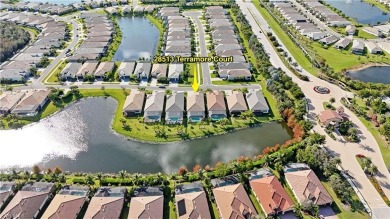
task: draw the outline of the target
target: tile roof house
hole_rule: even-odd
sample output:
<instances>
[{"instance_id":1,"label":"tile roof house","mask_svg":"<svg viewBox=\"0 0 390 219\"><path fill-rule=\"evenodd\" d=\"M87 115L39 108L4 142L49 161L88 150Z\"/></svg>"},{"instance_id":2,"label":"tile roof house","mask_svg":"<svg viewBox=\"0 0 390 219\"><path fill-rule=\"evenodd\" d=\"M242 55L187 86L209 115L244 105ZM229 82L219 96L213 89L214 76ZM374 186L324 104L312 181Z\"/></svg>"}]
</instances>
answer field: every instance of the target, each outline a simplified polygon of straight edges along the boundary
<instances>
[{"instance_id":1,"label":"tile roof house","mask_svg":"<svg viewBox=\"0 0 390 219\"><path fill-rule=\"evenodd\" d=\"M37 182L33 184L28 184L23 187L12 199L7 205L4 210L0 214L0 219L23 218L36 218L42 209L42 208L49 200L50 195L53 191L54 187L54 183L47 183Z\"/></svg>"},{"instance_id":2,"label":"tile roof house","mask_svg":"<svg viewBox=\"0 0 390 219\"><path fill-rule=\"evenodd\" d=\"M342 116L337 113L336 111L329 109L326 110L321 112L320 111L319 119L322 127L327 127L331 124L335 124L337 126L339 122L343 121L343 120Z\"/></svg>"},{"instance_id":3,"label":"tile roof house","mask_svg":"<svg viewBox=\"0 0 390 219\"><path fill-rule=\"evenodd\" d=\"M20 116L27 115L27 116L36 114L41 110L48 100L48 95L50 94L51 90L47 89L43 90L38 90L30 91L26 92L26 94L23 98L11 112L20 115Z\"/></svg>"},{"instance_id":4,"label":"tile roof house","mask_svg":"<svg viewBox=\"0 0 390 219\"><path fill-rule=\"evenodd\" d=\"M257 199L261 205L263 211L267 215L274 215L280 213L284 213L293 209L294 203L288 195L281 184L275 176L268 176L258 179L250 180L250 185Z\"/></svg>"},{"instance_id":5,"label":"tile roof house","mask_svg":"<svg viewBox=\"0 0 390 219\"><path fill-rule=\"evenodd\" d=\"M165 77L167 76L167 72L168 66L167 64L163 64L157 63L158 64L153 64L151 74L152 77L158 78Z\"/></svg>"},{"instance_id":6,"label":"tile roof house","mask_svg":"<svg viewBox=\"0 0 390 219\"><path fill-rule=\"evenodd\" d=\"M161 121L161 117L164 107L165 92L161 92L155 91L151 94L147 95L144 110L144 121L147 122L159 122Z\"/></svg>"},{"instance_id":7,"label":"tile roof house","mask_svg":"<svg viewBox=\"0 0 390 219\"><path fill-rule=\"evenodd\" d=\"M370 41L365 41L365 46L367 47L367 51L372 54L380 54L382 53L382 49L375 43Z\"/></svg>"},{"instance_id":8,"label":"tile roof house","mask_svg":"<svg viewBox=\"0 0 390 219\"><path fill-rule=\"evenodd\" d=\"M98 78L103 79L105 76L107 74L113 71L113 70L115 66L115 62L100 62L99 66L96 69L93 74L96 78Z\"/></svg>"},{"instance_id":9,"label":"tile roof house","mask_svg":"<svg viewBox=\"0 0 390 219\"><path fill-rule=\"evenodd\" d=\"M15 184L14 182L0 182L0 209L2 209L4 205L5 204L7 203L13 194L16 189Z\"/></svg>"},{"instance_id":10,"label":"tile roof house","mask_svg":"<svg viewBox=\"0 0 390 219\"><path fill-rule=\"evenodd\" d=\"M76 74L76 77L81 78L82 78L87 74L92 75L98 65L98 62L96 61L86 61L79 69Z\"/></svg>"},{"instance_id":11,"label":"tile roof house","mask_svg":"<svg viewBox=\"0 0 390 219\"><path fill-rule=\"evenodd\" d=\"M184 69L184 65L181 63L179 64L170 64L169 67L168 73L168 77L171 82L178 82L182 73Z\"/></svg>"},{"instance_id":12,"label":"tile roof house","mask_svg":"<svg viewBox=\"0 0 390 219\"><path fill-rule=\"evenodd\" d=\"M45 211L41 218L44 219L55 219L59 218L76 219L78 216L83 206L86 201L87 191L88 193L88 187L80 188L73 188L65 188L60 191L53 199L48 207Z\"/></svg>"},{"instance_id":13,"label":"tile roof house","mask_svg":"<svg viewBox=\"0 0 390 219\"><path fill-rule=\"evenodd\" d=\"M255 115L259 115L269 113L269 107L265 98L261 91L257 90L249 90L249 91L246 95L246 99L248 104L249 110L251 110Z\"/></svg>"},{"instance_id":14,"label":"tile roof house","mask_svg":"<svg viewBox=\"0 0 390 219\"><path fill-rule=\"evenodd\" d=\"M257 213L243 186L240 182L237 184L231 185L215 188L214 187L213 192L218 209L221 218L226 218L244 219L249 218L257 214Z\"/></svg>"},{"instance_id":15,"label":"tile roof house","mask_svg":"<svg viewBox=\"0 0 390 219\"><path fill-rule=\"evenodd\" d=\"M232 91L231 93L227 93L226 98L228 109L231 115L239 115L243 112L248 110L244 96L242 92L240 91Z\"/></svg>"},{"instance_id":16,"label":"tile roof house","mask_svg":"<svg viewBox=\"0 0 390 219\"><path fill-rule=\"evenodd\" d=\"M200 92L196 92L191 91L187 92L187 99L186 97L187 103L186 102L187 110L187 117L190 122L197 122L202 121L205 117L205 102L204 93Z\"/></svg>"},{"instance_id":17,"label":"tile roof house","mask_svg":"<svg viewBox=\"0 0 390 219\"><path fill-rule=\"evenodd\" d=\"M358 55L362 55L364 53L364 49L365 47L364 43L360 41L355 39L354 41L353 39L352 49L351 47L352 51L350 51L354 54Z\"/></svg>"},{"instance_id":18,"label":"tile roof house","mask_svg":"<svg viewBox=\"0 0 390 219\"><path fill-rule=\"evenodd\" d=\"M332 204L333 200L316 175L312 170L303 170L299 171L291 172L286 172L285 175L286 180L291 188L295 196L301 204L302 203L307 200L311 200L315 204L320 206L321 205Z\"/></svg>"},{"instance_id":19,"label":"tile roof house","mask_svg":"<svg viewBox=\"0 0 390 219\"><path fill-rule=\"evenodd\" d=\"M61 77L61 78L66 79L74 79L76 76L76 74L81 67L82 65L82 63L74 62L69 62L60 73Z\"/></svg>"},{"instance_id":20,"label":"tile roof house","mask_svg":"<svg viewBox=\"0 0 390 219\"><path fill-rule=\"evenodd\" d=\"M116 218L120 218L124 203L124 197L126 193L126 188L122 187L116 187L112 188L100 188L95 195L91 200L89 204L86 212L83 219L101 219Z\"/></svg>"},{"instance_id":21,"label":"tile roof house","mask_svg":"<svg viewBox=\"0 0 390 219\"><path fill-rule=\"evenodd\" d=\"M334 48L340 49L344 49L351 43L351 39L347 37L343 37L345 38L342 38L338 41L336 43L334 46L336 47Z\"/></svg>"},{"instance_id":22,"label":"tile roof house","mask_svg":"<svg viewBox=\"0 0 390 219\"><path fill-rule=\"evenodd\" d=\"M220 91L214 91L212 92L207 92L206 95L207 104L208 114L209 118L214 121L218 121L219 120L227 117L226 111L226 107L224 98L224 94Z\"/></svg>"},{"instance_id":23,"label":"tile roof house","mask_svg":"<svg viewBox=\"0 0 390 219\"><path fill-rule=\"evenodd\" d=\"M0 95L0 114L1 114L5 115L9 113L13 110L26 94L25 92L4 92L4 93Z\"/></svg>"},{"instance_id":24,"label":"tile roof house","mask_svg":"<svg viewBox=\"0 0 390 219\"><path fill-rule=\"evenodd\" d=\"M353 25L347 25L345 29L346 34L349 35L354 35L356 31L356 27Z\"/></svg>"},{"instance_id":25,"label":"tile roof house","mask_svg":"<svg viewBox=\"0 0 390 219\"><path fill-rule=\"evenodd\" d=\"M132 89L130 93L126 98L123 108L123 114L126 116L131 116L141 114L142 112L143 107L145 98L145 91L143 91Z\"/></svg>"},{"instance_id":26,"label":"tile roof house","mask_svg":"<svg viewBox=\"0 0 390 219\"><path fill-rule=\"evenodd\" d=\"M172 92L172 94L171 95L167 95L166 99L166 103L165 114L166 114L165 118L165 122L169 124L177 124L178 122L180 125L183 121L183 116L185 108L184 107L184 92Z\"/></svg>"},{"instance_id":27,"label":"tile roof house","mask_svg":"<svg viewBox=\"0 0 390 219\"><path fill-rule=\"evenodd\" d=\"M179 219L195 219L204 218L206 219L211 218L210 211L208 205L206 194L201 184L202 183L196 183L184 184L178 185L175 189L175 199L176 211Z\"/></svg>"},{"instance_id":28,"label":"tile roof house","mask_svg":"<svg viewBox=\"0 0 390 219\"><path fill-rule=\"evenodd\" d=\"M122 62L119 67L117 71L118 74L120 78L125 79L130 79L131 75L133 74L136 63L134 62Z\"/></svg>"},{"instance_id":29,"label":"tile roof house","mask_svg":"<svg viewBox=\"0 0 390 219\"><path fill-rule=\"evenodd\" d=\"M162 190L156 187L149 187L147 188L139 188L134 191L134 197L131 198L129 214L128 215L128 219L137 219L142 218L155 219L159 219L163 218L163 212L164 198Z\"/></svg>"},{"instance_id":30,"label":"tile roof house","mask_svg":"<svg viewBox=\"0 0 390 219\"><path fill-rule=\"evenodd\" d=\"M148 80L151 69L152 66L150 62L138 62L136 66L134 72L138 79L143 80Z\"/></svg>"}]
</instances>

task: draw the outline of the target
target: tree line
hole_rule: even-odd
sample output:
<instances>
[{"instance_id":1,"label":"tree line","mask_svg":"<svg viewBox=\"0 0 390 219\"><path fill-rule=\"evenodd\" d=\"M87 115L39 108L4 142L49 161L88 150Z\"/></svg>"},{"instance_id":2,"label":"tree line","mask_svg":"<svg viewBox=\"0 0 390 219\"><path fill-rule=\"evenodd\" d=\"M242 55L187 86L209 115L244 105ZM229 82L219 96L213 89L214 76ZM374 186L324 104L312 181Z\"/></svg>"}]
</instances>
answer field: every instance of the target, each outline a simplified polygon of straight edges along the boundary
<instances>
[{"instance_id":1,"label":"tree line","mask_svg":"<svg viewBox=\"0 0 390 219\"><path fill-rule=\"evenodd\" d=\"M16 25L16 24L4 22L0 22L0 62L3 62L10 58L19 50L26 46L30 40L30 33L21 27Z\"/></svg>"}]
</instances>

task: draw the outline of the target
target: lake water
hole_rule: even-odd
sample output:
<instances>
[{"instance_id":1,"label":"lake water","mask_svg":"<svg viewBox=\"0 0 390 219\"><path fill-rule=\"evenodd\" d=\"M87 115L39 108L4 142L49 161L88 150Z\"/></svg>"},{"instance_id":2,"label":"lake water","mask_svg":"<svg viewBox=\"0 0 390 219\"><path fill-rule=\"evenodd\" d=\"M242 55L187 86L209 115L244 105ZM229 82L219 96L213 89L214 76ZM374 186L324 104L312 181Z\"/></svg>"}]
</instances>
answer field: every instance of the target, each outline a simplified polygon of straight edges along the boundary
<instances>
[{"instance_id":1,"label":"lake water","mask_svg":"<svg viewBox=\"0 0 390 219\"><path fill-rule=\"evenodd\" d=\"M79 0L24 0L24 2L31 2L46 3L46 2L54 4L62 4L67 5L75 3L80 3L83 1Z\"/></svg>"},{"instance_id":2,"label":"lake water","mask_svg":"<svg viewBox=\"0 0 390 219\"><path fill-rule=\"evenodd\" d=\"M386 84L390 84L390 66L372 66L374 67L369 67L361 70L348 72L348 74L351 78L365 82L382 83Z\"/></svg>"},{"instance_id":3,"label":"lake water","mask_svg":"<svg viewBox=\"0 0 390 219\"><path fill-rule=\"evenodd\" d=\"M0 131L1 152L0 157L0 169L8 169L13 167L22 168L29 168L37 162L45 168L59 166L68 171L105 172L117 172L122 169L132 173L136 172L140 173L161 172L171 173L177 171L179 167L184 166L190 169L198 163L203 166L208 164L213 165L219 161L227 162L242 155L251 156L259 154L267 146L272 146L278 143L282 143L291 138L290 134L286 126L276 123L269 123L258 127L238 131L224 135L197 140L178 143L160 144L149 144L128 140L115 134L110 128L114 112L118 103L112 98L88 98L75 103L49 118L18 130L6 130Z\"/></svg>"},{"instance_id":4,"label":"lake water","mask_svg":"<svg viewBox=\"0 0 390 219\"><path fill-rule=\"evenodd\" d=\"M113 58L114 61L122 61L124 60L129 61L138 60L139 58L152 59L156 52L158 44L159 38L159 31L156 26L151 23L146 17L125 16L123 17L118 17L118 23L122 32L122 40L120 45L118 49Z\"/></svg>"},{"instance_id":5,"label":"lake water","mask_svg":"<svg viewBox=\"0 0 390 219\"><path fill-rule=\"evenodd\" d=\"M378 8L360 0L324 0L325 2L338 9L342 11L345 15L354 19L359 23L364 24L377 24L377 22L384 23L385 23L389 20L390 16L390 14L383 14L383 11Z\"/></svg>"}]
</instances>

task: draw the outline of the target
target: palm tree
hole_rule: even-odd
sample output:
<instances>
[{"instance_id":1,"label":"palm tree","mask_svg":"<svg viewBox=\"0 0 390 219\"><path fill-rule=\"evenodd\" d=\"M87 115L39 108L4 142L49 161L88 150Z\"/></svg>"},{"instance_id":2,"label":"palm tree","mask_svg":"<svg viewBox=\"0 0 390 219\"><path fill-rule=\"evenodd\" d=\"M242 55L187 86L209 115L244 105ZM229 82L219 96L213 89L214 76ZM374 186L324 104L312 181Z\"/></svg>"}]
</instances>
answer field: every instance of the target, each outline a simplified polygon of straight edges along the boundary
<instances>
[{"instance_id":1,"label":"palm tree","mask_svg":"<svg viewBox=\"0 0 390 219\"><path fill-rule=\"evenodd\" d=\"M30 181L31 175L31 173L30 172L26 170L25 172L24 170L24 176L26 181Z\"/></svg>"},{"instance_id":2,"label":"palm tree","mask_svg":"<svg viewBox=\"0 0 390 219\"><path fill-rule=\"evenodd\" d=\"M15 169L12 169L12 178L14 179L18 179L19 177L18 173L19 174Z\"/></svg>"},{"instance_id":3,"label":"palm tree","mask_svg":"<svg viewBox=\"0 0 390 219\"><path fill-rule=\"evenodd\" d=\"M94 177L94 176L90 174L88 175L87 175L85 180L86 182L86 184L90 185L94 185L95 184Z\"/></svg>"},{"instance_id":4,"label":"palm tree","mask_svg":"<svg viewBox=\"0 0 390 219\"><path fill-rule=\"evenodd\" d=\"M372 163L368 166L367 171L367 172L372 176L378 172L378 170L377 166Z\"/></svg>"},{"instance_id":5,"label":"palm tree","mask_svg":"<svg viewBox=\"0 0 390 219\"><path fill-rule=\"evenodd\" d=\"M54 182L58 182L59 179L58 174L54 173L53 173L49 176L51 176L51 181Z\"/></svg>"},{"instance_id":6,"label":"palm tree","mask_svg":"<svg viewBox=\"0 0 390 219\"><path fill-rule=\"evenodd\" d=\"M119 171L119 177L120 177L122 181L122 183L127 174L127 171L123 170Z\"/></svg>"},{"instance_id":7,"label":"palm tree","mask_svg":"<svg viewBox=\"0 0 390 219\"><path fill-rule=\"evenodd\" d=\"M99 181L99 186L101 186L101 181L103 177L101 172L100 172L96 174L96 176Z\"/></svg>"}]
</instances>

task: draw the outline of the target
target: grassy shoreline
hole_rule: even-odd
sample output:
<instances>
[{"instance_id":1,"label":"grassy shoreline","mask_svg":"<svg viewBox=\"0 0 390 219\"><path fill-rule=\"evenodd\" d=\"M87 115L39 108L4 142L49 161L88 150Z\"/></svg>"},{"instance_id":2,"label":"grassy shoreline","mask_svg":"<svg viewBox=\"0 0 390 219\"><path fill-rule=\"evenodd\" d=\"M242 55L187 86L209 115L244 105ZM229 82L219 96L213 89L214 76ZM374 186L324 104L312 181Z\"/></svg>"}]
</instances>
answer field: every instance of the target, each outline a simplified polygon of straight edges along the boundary
<instances>
[{"instance_id":1,"label":"grassy shoreline","mask_svg":"<svg viewBox=\"0 0 390 219\"><path fill-rule=\"evenodd\" d=\"M110 97L116 100L118 104L114 114L111 127L117 133L124 137L137 141L152 143L164 143L177 142L185 140L191 140L203 138L211 136L225 134L235 130L243 129L268 122L279 121L274 117L265 116L263 117L255 117L253 122L248 119L234 118L230 118L231 124L224 125L220 124L196 123L192 123L177 125L147 124L143 122L143 117L124 117L122 111L126 96L129 94L129 90L115 89L80 89L80 95L76 96L72 95L66 98L60 103L55 103L51 101L47 103L43 110L35 116L26 118L22 118L19 120L23 126L33 123L59 112L67 106L81 99L93 97ZM166 137L160 138L155 136L155 130L164 130L166 133ZM4 118L0 119L6 124L4 129L10 129ZM185 138L177 133L184 133L186 134ZM130 128L125 128L124 124L128 127Z\"/></svg>"}]
</instances>

